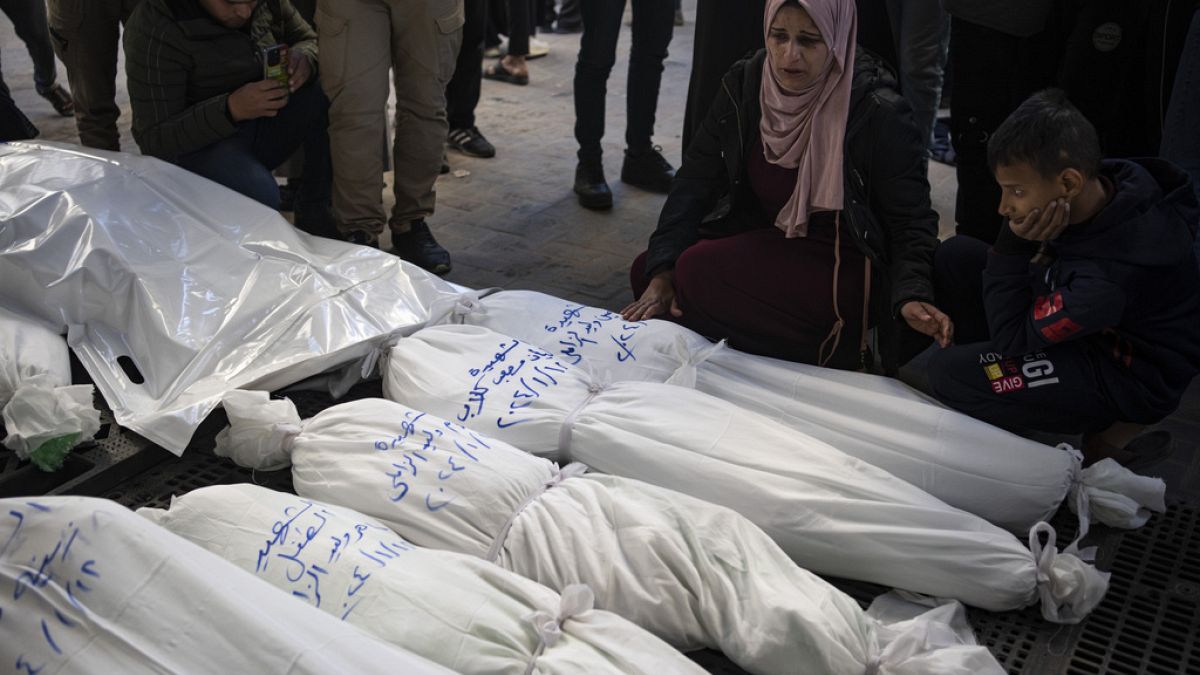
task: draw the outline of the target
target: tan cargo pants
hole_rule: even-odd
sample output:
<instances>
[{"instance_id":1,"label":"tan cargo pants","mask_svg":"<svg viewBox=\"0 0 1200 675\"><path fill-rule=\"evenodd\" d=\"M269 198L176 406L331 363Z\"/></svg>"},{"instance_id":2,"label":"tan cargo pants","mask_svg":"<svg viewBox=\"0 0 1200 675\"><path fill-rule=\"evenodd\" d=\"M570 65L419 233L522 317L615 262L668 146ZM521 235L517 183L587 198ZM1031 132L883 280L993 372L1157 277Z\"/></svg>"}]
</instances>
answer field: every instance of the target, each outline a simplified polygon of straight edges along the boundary
<instances>
[{"instance_id":1,"label":"tan cargo pants","mask_svg":"<svg viewBox=\"0 0 1200 675\"><path fill-rule=\"evenodd\" d=\"M75 107L76 123L82 145L102 149L119 150L120 135L116 124L121 111L115 101L118 52L120 45L120 28L130 15L139 0L48 0L49 25L55 52L65 66Z\"/></svg>"},{"instance_id":2,"label":"tan cargo pants","mask_svg":"<svg viewBox=\"0 0 1200 675\"><path fill-rule=\"evenodd\" d=\"M440 169L448 127L444 92L455 66L464 20L463 0L318 0L316 19L320 49L320 78L331 104L329 130L333 170L332 206L342 234L363 230L378 237L387 221L382 202L384 159L379 153L379 140L385 133L389 67L393 72L397 100L393 152L395 205L390 219L391 227L405 229L410 222L433 214L435 202L434 184Z\"/></svg>"}]
</instances>

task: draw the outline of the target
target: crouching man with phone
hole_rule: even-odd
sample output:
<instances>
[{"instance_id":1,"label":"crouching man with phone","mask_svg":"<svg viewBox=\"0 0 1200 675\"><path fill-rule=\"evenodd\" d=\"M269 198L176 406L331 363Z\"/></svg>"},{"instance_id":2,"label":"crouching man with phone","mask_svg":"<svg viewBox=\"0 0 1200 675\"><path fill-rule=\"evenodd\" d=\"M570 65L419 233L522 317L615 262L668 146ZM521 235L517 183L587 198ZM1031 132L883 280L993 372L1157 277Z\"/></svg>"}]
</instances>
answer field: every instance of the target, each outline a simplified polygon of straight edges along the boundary
<instances>
[{"instance_id":1,"label":"crouching man with phone","mask_svg":"<svg viewBox=\"0 0 1200 675\"><path fill-rule=\"evenodd\" d=\"M278 187L271 171L301 146L305 151L305 170L296 204L296 226L321 235L333 231L329 213L330 171L328 134L328 101L317 80L317 36L288 0L144 0L129 18L123 39L133 119L133 134L142 152L177 164L278 210L280 201Z\"/></svg>"}]
</instances>

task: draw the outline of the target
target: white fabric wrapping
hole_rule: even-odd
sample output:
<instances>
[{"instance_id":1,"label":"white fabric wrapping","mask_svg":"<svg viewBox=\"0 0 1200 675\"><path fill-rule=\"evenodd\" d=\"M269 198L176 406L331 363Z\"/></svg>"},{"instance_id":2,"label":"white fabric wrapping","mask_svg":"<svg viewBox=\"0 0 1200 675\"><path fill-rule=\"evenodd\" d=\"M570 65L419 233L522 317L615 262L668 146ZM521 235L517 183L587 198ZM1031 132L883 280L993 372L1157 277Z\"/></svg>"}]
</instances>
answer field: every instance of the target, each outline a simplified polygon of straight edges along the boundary
<instances>
[{"instance_id":1,"label":"white fabric wrapping","mask_svg":"<svg viewBox=\"0 0 1200 675\"><path fill-rule=\"evenodd\" d=\"M49 376L49 386L63 386L71 384L71 378L68 349L65 339L37 322L9 311L0 305L0 408L6 405L21 384L34 376L43 375Z\"/></svg>"},{"instance_id":2,"label":"white fabric wrapping","mask_svg":"<svg viewBox=\"0 0 1200 675\"><path fill-rule=\"evenodd\" d=\"M463 674L526 673L653 673L702 673L691 661L665 643L618 616L581 605L578 591L559 593L472 556L415 547L373 519L347 509L248 484L205 487L174 499L169 510L142 509L138 512L294 596L373 635Z\"/></svg>"},{"instance_id":3,"label":"white fabric wrapping","mask_svg":"<svg viewBox=\"0 0 1200 675\"><path fill-rule=\"evenodd\" d=\"M65 453L74 445L91 439L99 429L99 413L93 406L93 387L89 385L72 385L67 344L64 338L36 322L0 308L0 409L7 433L4 444L24 460L48 442L59 447L46 447L48 457L36 459L47 469L56 468Z\"/></svg>"},{"instance_id":4,"label":"white fabric wrapping","mask_svg":"<svg viewBox=\"0 0 1200 675\"><path fill-rule=\"evenodd\" d=\"M456 302L441 301L434 311L438 319L483 326L554 353L562 361L588 369L598 380L666 382L692 387L768 417L885 470L944 501L1022 536L1038 521L1048 519L1070 493L1083 489L1094 509L1091 517L1107 525L1129 528L1144 524L1152 511L1164 511L1165 483L1140 476L1118 465L1099 472L1080 469L1079 454L1032 441L964 415L894 379L787 362L719 347L690 330L668 321L625 322L615 313L531 291L502 291L481 298L474 292Z\"/></svg>"},{"instance_id":5,"label":"white fabric wrapping","mask_svg":"<svg viewBox=\"0 0 1200 675\"><path fill-rule=\"evenodd\" d=\"M1075 555L1065 552L1050 562L1039 561L1010 534L973 515L954 508L879 469L844 454L826 444L766 418L700 392L672 385L620 382L602 390L586 374L545 351L479 326L434 326L400 341L389 357L383 388L389 399L460 422L481 434L491 435L534 454L583 463L601 472L635 478L732 508L762 528L801 566L818 573L861 579L935 596L952 598L997 612L1037 603L1040 583L1058 584L1058 568L1085 571L1071 586L1054 590L1058 601L1041 609L1047 619L1074 623L1094 607L1107 589L1107 575L1073 562ZM575 420L564 433L565 420Z\"/></svg>"},{"instance_id":6,"label":"white fabric wrapping","mask_svg":"<svg viewBox=\"0 0 1200 675\"><path fill-rule=\"evenodd\" d=\"M450 671L371 636L298 602L218 557L166 531L112 501L82 497L43 497L0 500L0 663L13 673L105 674L162 673L385 674L448 675Z\"/></svg>"},{"instance_id":7,"label":"white fabric wrapping","mask_svg":"<svg viewBox=\"0 0 1200 675\"><path fill-rule=\"evenodd\" d=\"M0 304L67 334L69 343L111 407L117 422L176 453L182 453L195 429L229 389L251 386L271 391L364 357L391 334L413 329L428 319L431 304L454 291L442 280L383 251L308 235L296 229L275 211L197 175L153 158L46 143L0 144ZM141 378L127 374L124 364L136 368Z\"/></svg>"},{"instance_id":8,"label":"white fabric wrapping","mask_svg":"<svg viewBox=\"0 0 1200 675\"><path fill-rule=\"evenodd\" d=\"M557 590L584 583L595 592L596 605L631 619L679 648L710 647L723 652L750 673L787 673L798 663L807 664L807 672L863 674L874 661L880 673L1002 673L986 648L976 646L969 625L931 626L907 616L903 628L875 627L854 601L823 580L797 567L760 529L731 510L634 480L611 476L583 475L579 463L560 470L551 463L442 419L385 400L364 399L332 407L302 423L287 401L267 401L267 393L234 391L222 400L232 426L218 437L217 452L253 469L277 465L290 450L294 488L303 497L343 505L375 518L415 544L481 556ZM914 643L898 649L895 641Z\"/></svg>"}]
</instances>

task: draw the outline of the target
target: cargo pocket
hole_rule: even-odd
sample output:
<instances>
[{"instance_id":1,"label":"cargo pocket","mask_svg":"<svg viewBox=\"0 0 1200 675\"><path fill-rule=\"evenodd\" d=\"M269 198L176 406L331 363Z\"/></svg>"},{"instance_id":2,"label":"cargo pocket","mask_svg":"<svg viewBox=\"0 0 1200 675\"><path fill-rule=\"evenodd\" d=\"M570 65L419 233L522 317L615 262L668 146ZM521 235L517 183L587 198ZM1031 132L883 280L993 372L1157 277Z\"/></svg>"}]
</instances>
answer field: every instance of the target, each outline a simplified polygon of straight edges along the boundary
<instances>
[{"instance_id":1,"label":"cargo pocket","mask_svg":"<svg viewBox=\"0 0 1200 675\"><path fill-rule=\"evenodd\" d=\"M460 0L452 0L444 3L445 7L440 3L436 3L434 14L436 23L440 32L445 36L461 29L465 23L465 16L464 3Z\"/></svg>"},{"instance_id":2,"label":"cargo pocket","mask_svg":"<svg viewBox=\"0 0 1200 675\"><path fill-rule=\"evenodd\" d=\"M318 51L319 75L327 91L341 86L345 78L349 34L348 27L348 20L343 17L330 13L319 5L314 16L318 34Z\"/></svg>"},{"instance_id":3,"label":"cargo pocket","mask_svg":"<svg viewBox=\"0 0 1200 675\"><path fill-rule=\"evenodd\" d=\"M48 20L50 28L64 34L75 31L83 24L84 16L84 7L86 0L50 0L48 11Z\"/></svg>"}]
</instances>

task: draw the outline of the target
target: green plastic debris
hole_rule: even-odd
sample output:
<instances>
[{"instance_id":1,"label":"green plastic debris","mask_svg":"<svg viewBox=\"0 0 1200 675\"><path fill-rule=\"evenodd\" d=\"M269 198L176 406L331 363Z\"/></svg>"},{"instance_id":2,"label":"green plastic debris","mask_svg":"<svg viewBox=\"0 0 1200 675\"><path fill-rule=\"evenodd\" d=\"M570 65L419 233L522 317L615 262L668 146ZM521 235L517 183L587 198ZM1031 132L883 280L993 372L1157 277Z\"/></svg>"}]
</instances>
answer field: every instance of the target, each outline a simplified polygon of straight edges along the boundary
<instances>
[{"instance_id":1,"label":"green plastic debris","mask_svg":"<svg viewBox=\"0 0 1200 675\"><path fill-rule=\"evenodd\" d=\"M32 463L40 469L47 472L57 471L62 467L66 457L82 436L78 431L66 435L55 437L44 442L31 452L29 458Z\"/></svg>"}]
</instances>

